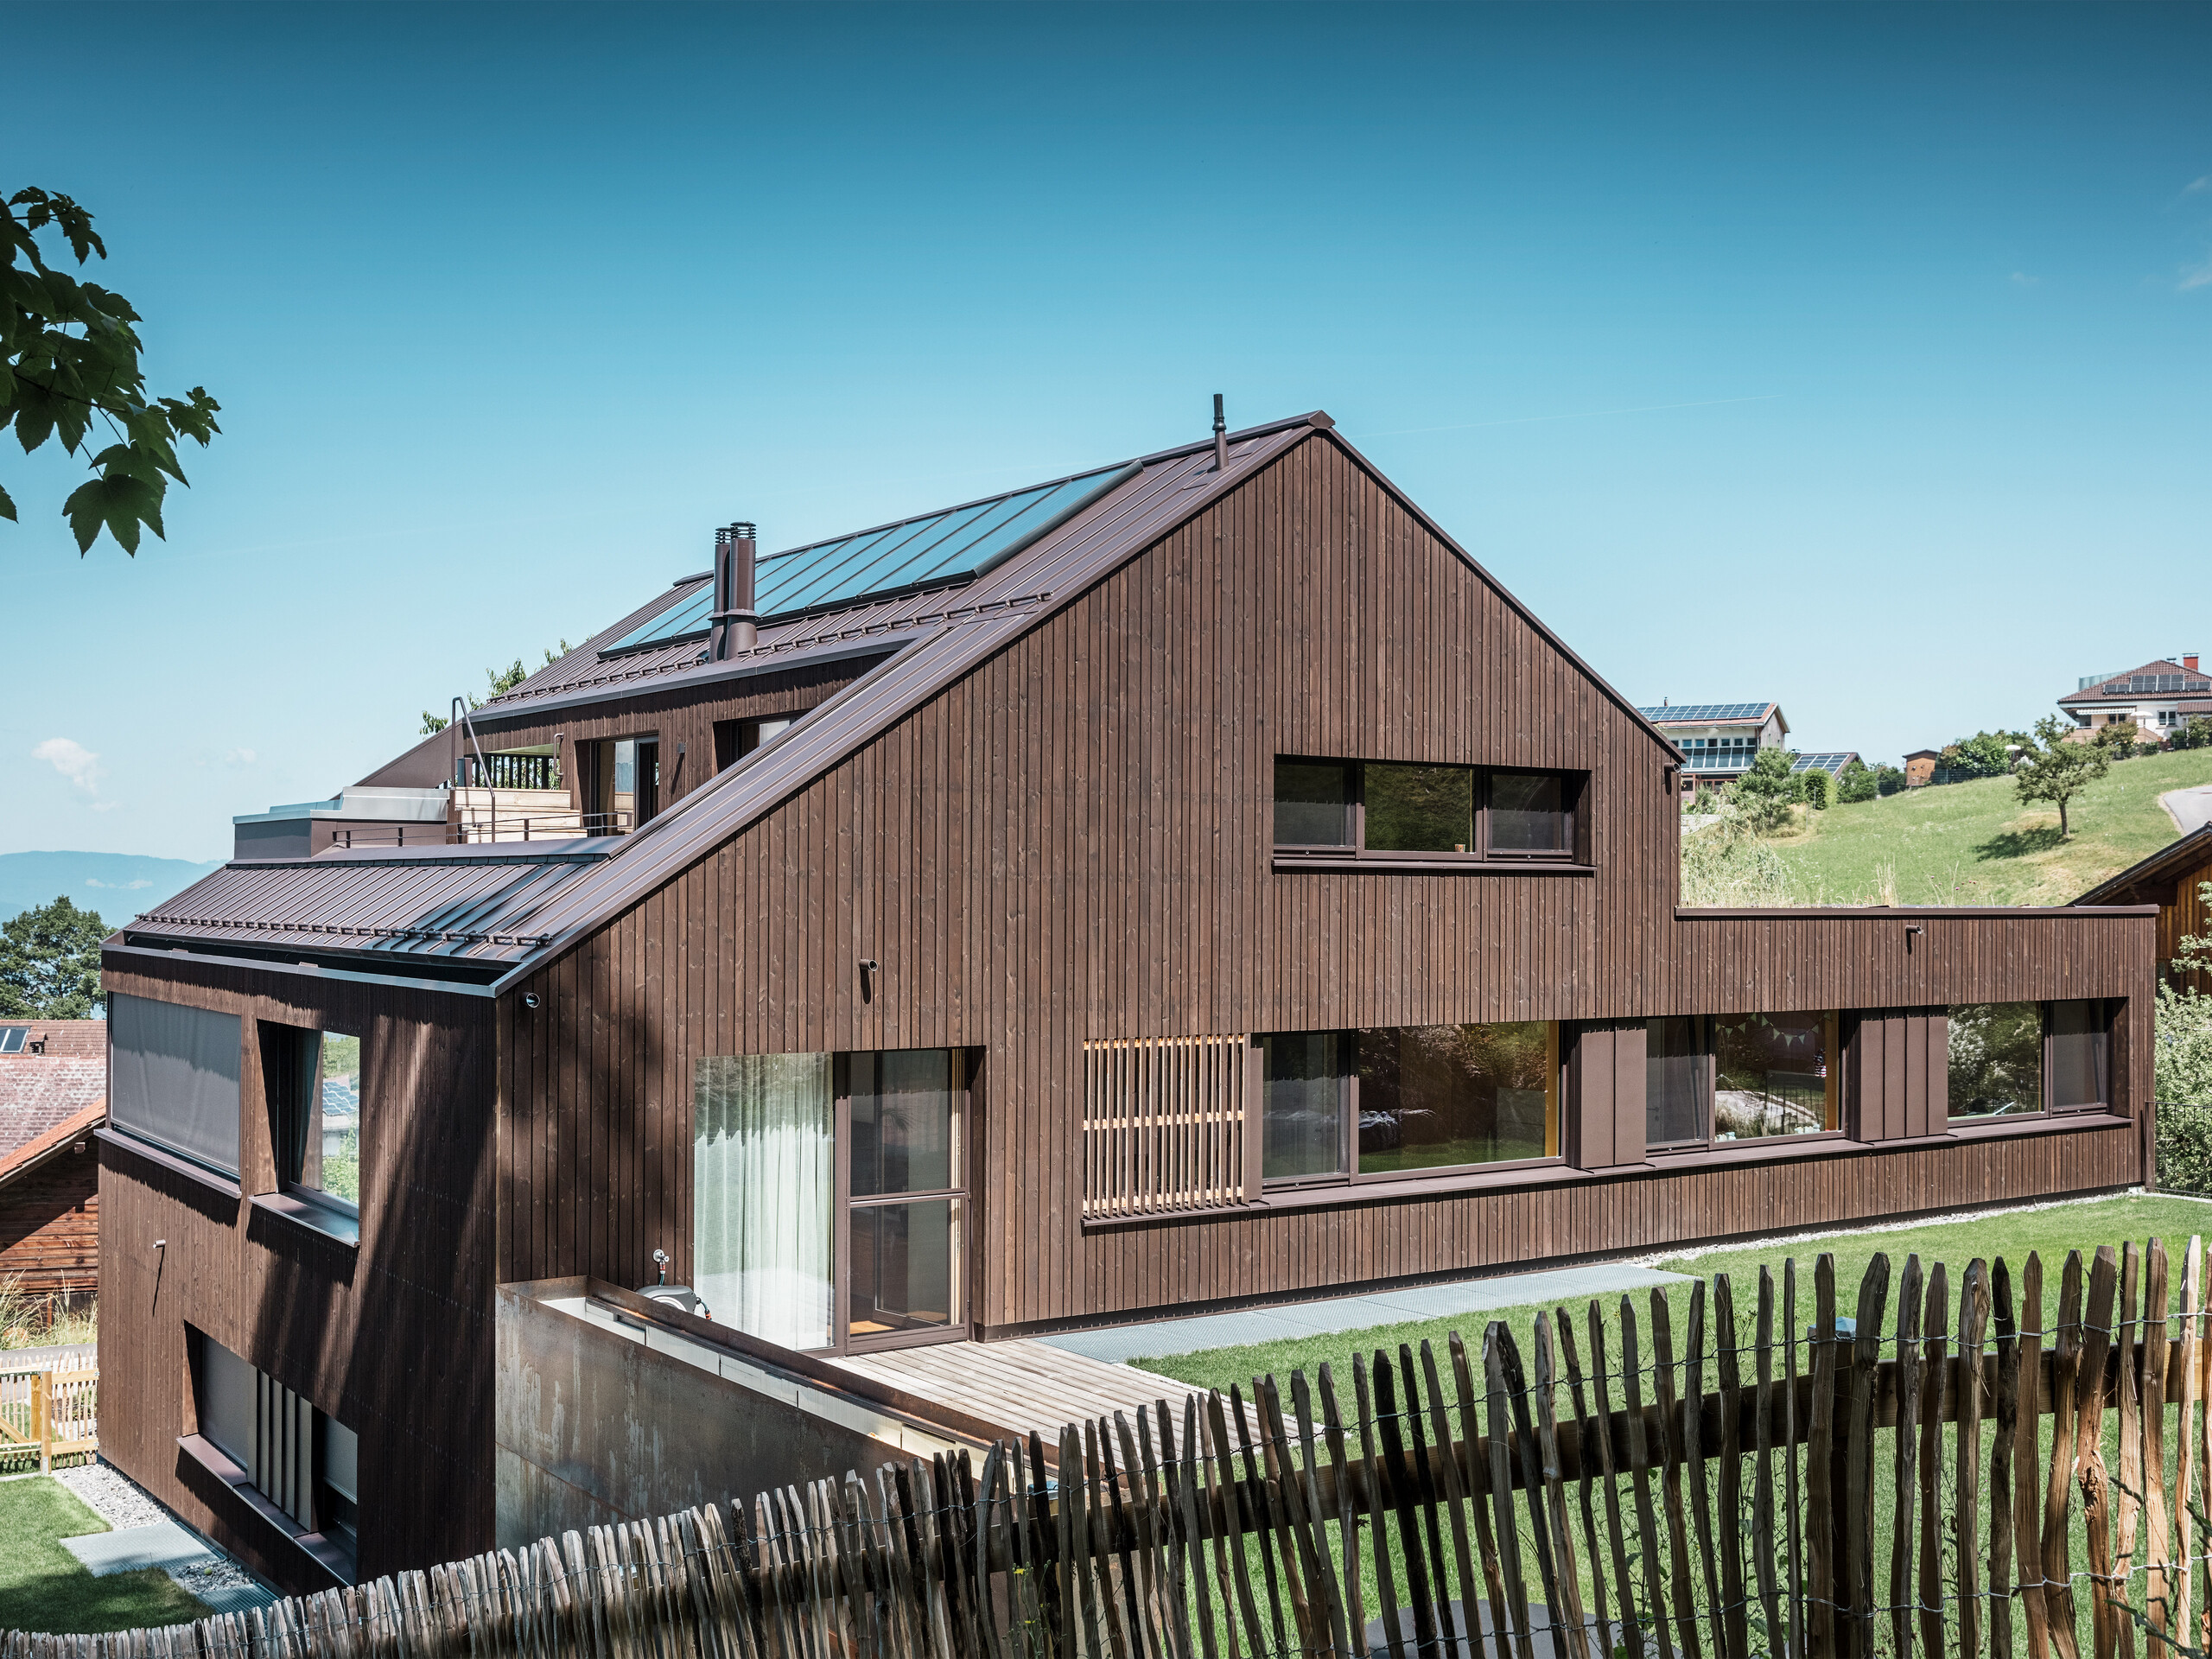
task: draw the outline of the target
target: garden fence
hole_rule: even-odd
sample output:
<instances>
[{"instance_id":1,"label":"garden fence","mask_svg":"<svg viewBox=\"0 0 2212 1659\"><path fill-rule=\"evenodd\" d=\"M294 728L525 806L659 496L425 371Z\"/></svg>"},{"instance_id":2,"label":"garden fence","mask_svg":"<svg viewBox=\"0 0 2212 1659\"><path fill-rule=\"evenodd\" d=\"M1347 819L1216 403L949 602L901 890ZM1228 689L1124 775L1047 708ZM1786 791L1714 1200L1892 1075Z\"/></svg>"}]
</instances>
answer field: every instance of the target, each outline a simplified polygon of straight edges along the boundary
<instances>
[{"instance_id":1,"label":"garden fence","mask_svg":"<svg viewBox=\"0 0 2212 1659\"><path fill-rule=\"evenodd\" d=\"M2048 1287L2042 1262L1972 1262L1961 1272L1875 1257L1852 1295L1826 1255L1803 1286L1792 1262L1739 1285L1726 1275L1535 1320L1289 1375L1065 1427L1060 1431L579 1534L158 1632L0 1639L0 1656L359 1656L588 1655L612 1659L1249 1659L1374 1653L1392 1659L1750 1659L1872 1656L2124 1659L2206 1649L2207 1325L2202 1247L2192 1239L2177 1274L2159 1243L2069 1256Z\"/></svg>"},{"instance_id":2,"label":"garden fence","mask_svg":"<svg viewBox=\"0 0 2212 1659\"><path fill-rule=\"evenodd\" d=\"M51 1472L57 1459L69 1460L88 1457L97 1452L98 1369L72 1365L0 1372L0 1473Z\"/></svg>"}]
</instances>

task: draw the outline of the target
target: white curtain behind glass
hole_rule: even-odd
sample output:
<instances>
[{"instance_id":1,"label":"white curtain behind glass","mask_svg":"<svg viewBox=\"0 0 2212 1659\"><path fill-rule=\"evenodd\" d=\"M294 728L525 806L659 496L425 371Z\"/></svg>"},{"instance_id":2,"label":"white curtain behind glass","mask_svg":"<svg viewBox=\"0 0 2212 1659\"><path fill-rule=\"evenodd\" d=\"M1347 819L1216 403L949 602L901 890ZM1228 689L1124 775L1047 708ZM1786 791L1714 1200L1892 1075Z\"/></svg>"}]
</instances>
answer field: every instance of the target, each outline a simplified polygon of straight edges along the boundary
<instances>
[{"instance_id":1,"label":"white curtain behind glass","mask_svg":"<svg viewBox=\"0 0 2212 1659\"><path fill-rule=\"evenodd\" d=\"M825 1053L701 1058L695 1077L694 1288L715 1320L792 1350L819 1349L830 1342L832 1313L835 1103L830 1057Z\"/></svg>"}]
</instances>

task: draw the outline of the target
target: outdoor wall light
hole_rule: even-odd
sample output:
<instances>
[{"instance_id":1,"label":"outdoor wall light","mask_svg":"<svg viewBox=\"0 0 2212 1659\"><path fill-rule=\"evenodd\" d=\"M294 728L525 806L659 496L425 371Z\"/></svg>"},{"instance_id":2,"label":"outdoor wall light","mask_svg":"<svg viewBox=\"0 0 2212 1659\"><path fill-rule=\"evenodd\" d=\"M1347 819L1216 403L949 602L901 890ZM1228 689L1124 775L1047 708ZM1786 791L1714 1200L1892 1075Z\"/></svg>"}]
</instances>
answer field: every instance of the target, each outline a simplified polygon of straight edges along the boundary
<instances>
[{"instance_id":1,"label":"outdoor wall light","mask_svg":"<svg viewBox=\"0 0 2212 1659\"><path fill-rule=\"evenodd\" d=\"M538 994L534 992L525 992L522 999L524 1007L536 1010L540 1005L540 998Z\"/></svg>"}]
</instances>

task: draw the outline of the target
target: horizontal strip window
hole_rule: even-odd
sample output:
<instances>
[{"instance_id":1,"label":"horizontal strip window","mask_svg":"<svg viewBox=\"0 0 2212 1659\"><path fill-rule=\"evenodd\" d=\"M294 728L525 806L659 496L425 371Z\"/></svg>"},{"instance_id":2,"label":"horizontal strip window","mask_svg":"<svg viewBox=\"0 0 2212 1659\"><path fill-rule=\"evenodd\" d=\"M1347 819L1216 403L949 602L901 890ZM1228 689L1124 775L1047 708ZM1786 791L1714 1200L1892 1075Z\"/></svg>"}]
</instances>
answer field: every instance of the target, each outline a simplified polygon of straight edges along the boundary
<instances>
[{"instance_id":1,"label":"horizontal strip window","mask_svg":"<svg viewBox=\"0 0 2212 1659\"><path fill-rule=\"evenodd\" d=\"M1553 1160L1559 1156L1560 1058L1556 1023L1534 1021L1274 1033L1262 1038L1262 1179L1267 1188L1392 1181Z\"/></svg>"},{"instance_id":2,"label":"horizontal strip window","mask_svg":"<svg viewBox=\"0 0 2212 1659\"><path fill-rule=\"evenodd\" d=\"M1645 1022L1645 1143L1648 1153L1701 1152L1739 1142L1840 1132L1841 1122L1837 1014L1830 1010L1652 1018Z\"/></svg>"},{"instance_id":3,"label":"horizontal strip window","mask_svg":"<svg viewBox=\"0 0 2212 1659\"><path fill-rule=\"evenodd\" d=\"M266 1500L280 1529L296 1540L327 1546L315 1554L349 1580L358 1541L358 1440L355 1433L206 1334L187 1328L192 1351L192 1377L199 1434L233 1463L244 1478L232 1484L250 1486Z\"/></svg>"},{"instance_id":4,"label":"horizontal strip window","mask_svg":"<svg viewBox=\"0 0 2212 1659\"><path fill-rule=\"evenodd\" d=\"M1274 849L1278 862L1300 859L1435 862L1571 863L1577 860L1579 803L1586 780L1585 774L1464 766L1279 757L1274 765Z\"/></svg>"},{"instance_id":5,"label":"horizontal strip window","mask_svg":"<svg viewBox=\"0 0 2212 1659\"><path fill-rule=\"evenodd\" d=\"M1997 1118L2104 1112L2111 1109L2111 1035L2119 1001L2092 999L2044 1003L2022 1002L1949 1006L1946 1012L1948 1117L1955 1124L1977 1123Z\"/></svg>"}]
</instances>

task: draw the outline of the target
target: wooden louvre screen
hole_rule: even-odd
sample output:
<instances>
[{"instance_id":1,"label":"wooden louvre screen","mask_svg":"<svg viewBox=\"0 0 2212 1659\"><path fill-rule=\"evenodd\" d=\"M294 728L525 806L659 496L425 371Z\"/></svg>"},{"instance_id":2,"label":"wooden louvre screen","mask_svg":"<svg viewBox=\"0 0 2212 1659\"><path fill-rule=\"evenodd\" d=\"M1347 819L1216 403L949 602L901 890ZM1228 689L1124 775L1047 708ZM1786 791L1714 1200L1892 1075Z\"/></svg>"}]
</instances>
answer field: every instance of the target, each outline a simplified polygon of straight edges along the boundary
<instances>
[{"instance_id":1,"label":"wooden louvre screen","mask_svg":"<svg viewBox=\"0 0 2212 1659\"><path fill-rule=\"evenodd\" d=\"M256 1427L249 1476L255 1487L307 1529L314 1529L315 1470L315 1412L311 1403L265 1374L257 1371Z\"/></svg>"},{"instance_id":2,"label":"wooden louvre screen","mask_svg":"<svg viewBox=\"0 0 2212 1659\"><path fill-rule=\"evenodd\" d=\"M1242 1205L1254 1194L1246 1109L1249 1039L1243 1034L1085 1042L1084 1048L1084 1219L1089 1220Z\"/></svg>"}]
</instances>

